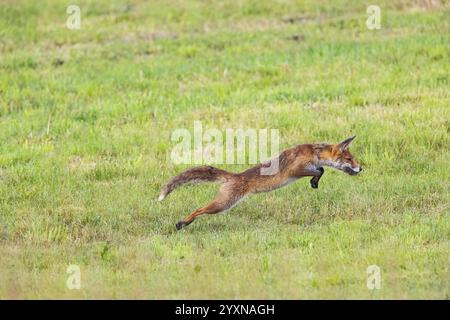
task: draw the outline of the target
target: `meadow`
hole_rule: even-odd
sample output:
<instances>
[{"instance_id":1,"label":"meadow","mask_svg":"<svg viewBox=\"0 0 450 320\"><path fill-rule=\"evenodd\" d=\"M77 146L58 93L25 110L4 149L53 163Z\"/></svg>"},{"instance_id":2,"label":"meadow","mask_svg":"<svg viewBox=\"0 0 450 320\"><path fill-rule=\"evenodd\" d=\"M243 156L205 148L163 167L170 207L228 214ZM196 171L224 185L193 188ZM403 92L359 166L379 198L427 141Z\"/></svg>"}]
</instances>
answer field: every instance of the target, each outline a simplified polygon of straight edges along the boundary
<instances>
[{"instance_id":1,"label":"meadow","mask_svg":"<svg viewBox=\"0 0 450 320\"><path fill-rule=\"evenodd\" d=\"M76 1L81 10L81 29L67 29L67 1L4 1L0 2L0 299L97 299L112 298L135 299L252 299L450 299L450 170L449 161L450 139L450 7L447 1L404 0L350 1L301 1L279 0L198 1L186 0L148 1ZM191 165L176 165L170 159L173 131L182 128L192 130L194 121L200 121L205 128L271 128L280 130L280 149L311 142L336 142L357 134L351 151L366 170L355 178L327 168L317 190L312 189L307 178L270 193L251 196L226 214L201 218L177 233L175 223L214 197L218 186L209 184L179 188L161 203L157 201L162 184ZM368 30L366 7L373 3L381 8L381 29ZM68 265L80 266L82 288L71 290L66 286ZM381 269L381 288L369 291L367 268L373 264ZM236 173L251 165L218 165Z\"/></svg>"}]
</instances>

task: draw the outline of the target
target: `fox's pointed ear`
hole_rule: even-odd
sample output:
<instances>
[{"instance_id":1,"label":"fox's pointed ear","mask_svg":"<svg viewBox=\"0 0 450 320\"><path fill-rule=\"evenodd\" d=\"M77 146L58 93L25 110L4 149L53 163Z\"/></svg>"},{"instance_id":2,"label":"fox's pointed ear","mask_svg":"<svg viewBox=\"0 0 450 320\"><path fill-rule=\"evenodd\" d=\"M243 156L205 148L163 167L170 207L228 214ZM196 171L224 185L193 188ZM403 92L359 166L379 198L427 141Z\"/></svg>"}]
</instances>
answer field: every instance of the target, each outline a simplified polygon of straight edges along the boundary
<instances>
[{"instance_id":1,"label":"fox's pointed ear","mask_svg":"<svg viewBox=\"0 0 450 320\"><path fill-rule=\"evenodd\" d=\"M338 144L338 147L341 152L345 151L349 148L351 143L354 139L357 136L353 136L345 140Z\"/></svg>"}]
</instances>

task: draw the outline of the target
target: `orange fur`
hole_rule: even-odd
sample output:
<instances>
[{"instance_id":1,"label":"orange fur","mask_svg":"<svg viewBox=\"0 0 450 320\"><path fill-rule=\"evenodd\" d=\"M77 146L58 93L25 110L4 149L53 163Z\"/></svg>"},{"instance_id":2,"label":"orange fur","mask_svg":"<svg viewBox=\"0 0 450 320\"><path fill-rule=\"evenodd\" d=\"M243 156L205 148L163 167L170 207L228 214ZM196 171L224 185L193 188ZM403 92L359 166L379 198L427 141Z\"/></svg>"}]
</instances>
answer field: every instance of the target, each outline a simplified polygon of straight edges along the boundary
<instances>
[{"instance_id":1,"label":"orange fur","mask_svg":"<svg viewBox=\"0 0 450 320\"><path fill-rule=\"evenodd\" d=\"M196 210L175 225L178 230L194 221L198 216L226 211L232 207L245 196L253 193L266 192L282 187L302 177L311 176L311 186L316 189L324 170L322 166L330 166L352 175L359 173L362 169L347 149L354 137L337 144L304 144L285 150L278 157L279 169L274 175L263 175L261 169L268 166L268 163L260 164L241 173L233 173L208 166L197 167L187 170L169 181L163 188L159 200L163 199L178 186L190 182L205 181L209 182L218 181L222 184L218 194L209 204Z\"/></svg>"}]
</instances>

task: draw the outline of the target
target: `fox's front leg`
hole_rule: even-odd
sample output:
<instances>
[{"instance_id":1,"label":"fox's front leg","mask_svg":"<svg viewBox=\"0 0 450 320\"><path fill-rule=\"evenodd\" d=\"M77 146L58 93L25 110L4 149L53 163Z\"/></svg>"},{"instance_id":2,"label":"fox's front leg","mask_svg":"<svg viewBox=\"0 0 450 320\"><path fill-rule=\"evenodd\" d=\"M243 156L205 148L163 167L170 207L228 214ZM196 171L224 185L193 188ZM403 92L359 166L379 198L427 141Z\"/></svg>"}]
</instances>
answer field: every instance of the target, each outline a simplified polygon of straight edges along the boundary
<instances>
[{"instance_id":1,"label":"fox's front leg","mask_svg":"<svg viewBox=\"0 0 450 320\"><path fill-rule=\"evenodd\" d=\"M318 167L317 170L318 171L317 175L313 176L313 177L310 181L311 187L315 189L319 188L318 187L318 184L320 179L324 172L324 171L323 167Z\"/></svg>"}]
</instances>

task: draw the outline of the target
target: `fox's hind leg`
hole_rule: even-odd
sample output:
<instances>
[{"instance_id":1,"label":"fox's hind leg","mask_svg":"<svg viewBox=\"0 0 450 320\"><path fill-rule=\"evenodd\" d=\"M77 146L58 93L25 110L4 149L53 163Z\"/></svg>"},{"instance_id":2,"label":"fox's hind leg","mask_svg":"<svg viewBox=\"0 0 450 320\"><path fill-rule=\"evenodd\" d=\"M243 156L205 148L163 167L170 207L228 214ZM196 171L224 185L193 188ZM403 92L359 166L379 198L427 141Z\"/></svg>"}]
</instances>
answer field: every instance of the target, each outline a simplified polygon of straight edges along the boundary
<instances>
[{"instance_id":1,"label":"fox's hind leg","mask_svg":"<svg viewBox=\"0 0 450 320\"><path fill-rule=\"evenodd\" d=\"M316 169L320 172L318 175L313 176L313 177L310 181L311 187L317 189L319 181L322 176L324 172L323 166Z\"/></svg>"},{"instance_id":2,"label":"fox's hind leg","mask_svg":"<svg viewBox=\"0 0 450 320\"><path fill-rule=\"evenodd\" d=\"M197 217L206 214L212 214L220 212L224 210L223 208L212 201L211 203L210 203L206 206L198 209L193 212L184 219L180 221L176 224L176 229L179 230L193 222Z\"/></svg>"},{"instance_id":3,"label":"fox's hind leg","mask_svg":"<svg viewBox=\"0 0 450 320\"><path fill-rule=\"evenodd\" d=\"M227 210L233 207L244 195L231 191L231 188L222 188L220 192L210 203L203 207L196 210L189 215L184 219L180 221L176 224L176 229L179 230L193 222L197 217L202 215L209 214L214 214L222 212Z\"/></svg>"}]
</instances>

